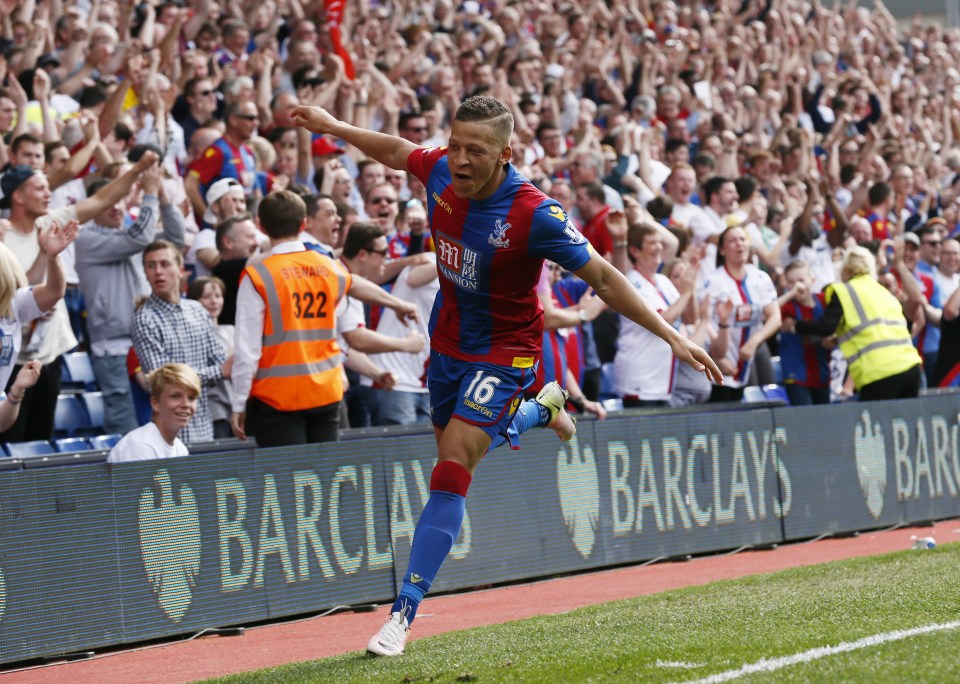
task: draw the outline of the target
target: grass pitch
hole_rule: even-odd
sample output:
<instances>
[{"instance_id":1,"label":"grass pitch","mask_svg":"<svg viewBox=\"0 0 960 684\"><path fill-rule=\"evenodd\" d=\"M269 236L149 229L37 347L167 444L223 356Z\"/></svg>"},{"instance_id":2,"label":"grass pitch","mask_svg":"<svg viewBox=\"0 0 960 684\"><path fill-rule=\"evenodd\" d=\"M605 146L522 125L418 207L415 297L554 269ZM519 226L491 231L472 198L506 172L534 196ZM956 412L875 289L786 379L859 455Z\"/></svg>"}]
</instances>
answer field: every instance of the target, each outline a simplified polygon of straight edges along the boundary
<instances>
[{"instance_id":1,"label":"grass pitch","mask_svg":"<svg viewBox=\"0 0 960 684\"><path fill-rule=\"evenodd\" d=\"M869 684L960 681L960 627L941 628L960 619L960 594L957 590L960 561L960 543L925 551L907 551L789 570L594 606L563 614L462 631L409 642L404 657L374 658L360 652L215 680L231 684L294 682L663 682L723 681L754 682L864 682ZM849 645L875 635L887 635L878 644L812 658L810 650ZM800 661L767 671L745 674L740 669L755 663L771 663L795 655ZM934 631L903 638L894 632L934 625Z\"/></svg>"}]
</instances>

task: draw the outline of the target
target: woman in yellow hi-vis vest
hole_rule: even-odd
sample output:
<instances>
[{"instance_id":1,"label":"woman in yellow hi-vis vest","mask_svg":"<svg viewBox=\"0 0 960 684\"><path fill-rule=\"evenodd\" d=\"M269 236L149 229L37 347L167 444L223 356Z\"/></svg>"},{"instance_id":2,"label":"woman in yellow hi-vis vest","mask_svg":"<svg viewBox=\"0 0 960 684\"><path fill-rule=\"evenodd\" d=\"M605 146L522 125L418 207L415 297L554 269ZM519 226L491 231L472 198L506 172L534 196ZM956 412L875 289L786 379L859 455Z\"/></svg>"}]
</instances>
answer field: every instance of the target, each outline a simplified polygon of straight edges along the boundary
<instances>
[{"instance_id":1,"label":"woman in yellow hi-vis vest","mask_svg":"<svg viewBox=\"0 0 960 684\"><path fill-rule=\"evenodd\" d=\"M829 285L825 291L827 305L823 317L816 321L785 320L783 326L785 332L823 336L837 335L839 346L847 360L849 372L862 401L917 397L921 381L921 357L913 344L901 303L876 280L874 256L865 248L857 247L849 251L844 261L841 276L842 282ZM908 271L900 276L912 278Z\"/></svg>"}]
</instances>

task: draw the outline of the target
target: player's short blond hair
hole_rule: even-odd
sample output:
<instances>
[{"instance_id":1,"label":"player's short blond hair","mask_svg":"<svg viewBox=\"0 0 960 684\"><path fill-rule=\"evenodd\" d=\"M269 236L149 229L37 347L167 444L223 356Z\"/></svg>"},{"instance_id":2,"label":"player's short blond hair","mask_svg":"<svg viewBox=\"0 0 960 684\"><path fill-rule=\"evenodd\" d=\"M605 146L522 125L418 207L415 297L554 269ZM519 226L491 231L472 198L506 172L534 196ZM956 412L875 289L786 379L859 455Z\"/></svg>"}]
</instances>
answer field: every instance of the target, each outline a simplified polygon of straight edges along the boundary
<instances>
[{"instance_id":1,"label":"player's short blond hair","mask_svg":"<svg viewBox=\"0 0 960 684\"><path fill-rule=\"evenodd\" d=\"M198 397L201 392L201 381L196 371L186 364L178 363L168 363L156 369L147 376L151 398L158 400L164 389L171 385L181 386Z\"/></svg>"},{"instance_id":2,"label":"player's short blond hair","mask_svg":"<svg viewBox=\"0 0 960 684\"><path fill-rule=\"evenodd\" d=\"M471 123L475 122L489 125L493 131L496 138L501 145L505 147L509 145L514 128L514 118L509 108L502 102L495 98L483 95L474 95L463 101L458 108L455 116L455 120Z\"/></svg>"}]
</instances>

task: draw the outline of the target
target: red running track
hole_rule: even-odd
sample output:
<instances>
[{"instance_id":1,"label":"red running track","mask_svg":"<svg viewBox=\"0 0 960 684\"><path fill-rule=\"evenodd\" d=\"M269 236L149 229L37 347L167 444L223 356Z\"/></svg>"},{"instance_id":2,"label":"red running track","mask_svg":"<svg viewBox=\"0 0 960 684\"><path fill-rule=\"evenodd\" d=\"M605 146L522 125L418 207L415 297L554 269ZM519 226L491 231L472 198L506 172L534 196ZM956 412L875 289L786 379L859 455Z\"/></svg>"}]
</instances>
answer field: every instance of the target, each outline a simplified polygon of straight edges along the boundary
<instances>
[{"instance_id":1,"label":"red running track","mask_svg":"<svg viewBox=\"0 0 960 684\"><path fill-rule=\"evenodd\" d=\"M420 611L408 647L417 639L451 631L564 612L589 605L795 567L908 549L916 537L932 536L941 544L960 540L960 521L950 520L928 527L869 533L854 538L827 539L811 543L783 546L771 551L751 551L728 556L698 558L686 563L668 563L618 569L429 599ZM332 656L364 648L369 637L380 627L386 616L386 609L377 613L346 613L251 629L239 637L211 637L139 650L118 651L86 661L49 665L0 675L1 684L40 684L124 682L143 684L175 684Z\"/></svg>"}]
</instances>

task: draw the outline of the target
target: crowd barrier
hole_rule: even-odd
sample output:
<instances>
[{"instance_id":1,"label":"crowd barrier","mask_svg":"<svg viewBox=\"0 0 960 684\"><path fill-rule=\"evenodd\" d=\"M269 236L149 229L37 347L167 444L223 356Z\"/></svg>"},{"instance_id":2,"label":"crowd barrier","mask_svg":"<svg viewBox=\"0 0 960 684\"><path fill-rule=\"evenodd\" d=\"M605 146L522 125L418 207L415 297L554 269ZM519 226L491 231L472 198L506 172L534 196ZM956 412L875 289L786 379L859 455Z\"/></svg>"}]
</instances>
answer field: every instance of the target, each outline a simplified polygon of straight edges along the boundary
<instances>
[{"instance_id":1,"label":"crowd barrier","mask_svg":"<svg viewBox=\"0 0 960 684\"><path fill-rule=\"evenodd\" d=\"M234 452L114 466L99 464L21 470L0 475L0 662L7 663L314 611L338 605L388 601L394 596L407 557L416 519L426 500L435 447L431 434L354 440L332 445ZM448 590L653 559L755 546L960 515L958 444L959 394L935 394L914 400L801 408L771 407L708 413L621 413L603 422L583 422L577 440L566 444L544 429L525 434L521 451L501 449L487 457L471 489L463 531L433 587Z\"/></svg>"}]
</instances>

